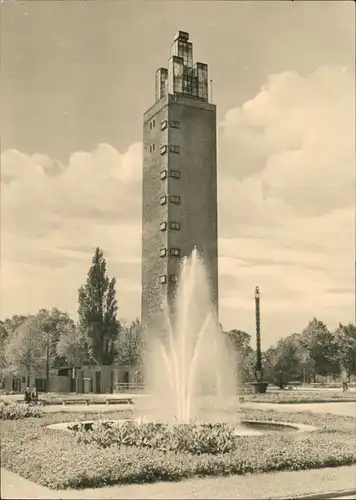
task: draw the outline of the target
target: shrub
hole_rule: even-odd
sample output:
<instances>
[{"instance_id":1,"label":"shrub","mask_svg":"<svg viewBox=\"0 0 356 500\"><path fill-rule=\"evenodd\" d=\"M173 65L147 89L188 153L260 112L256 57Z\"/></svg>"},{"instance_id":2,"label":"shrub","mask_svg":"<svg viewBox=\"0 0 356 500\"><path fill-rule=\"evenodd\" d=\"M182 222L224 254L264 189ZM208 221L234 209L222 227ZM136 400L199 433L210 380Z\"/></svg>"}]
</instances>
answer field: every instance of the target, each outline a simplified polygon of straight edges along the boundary
<instances>
[{"instance_id":1,"label":"shrub","mask_svg":"<svg viewBox=\"0 0 356 500\"><path fill-rule=\"evenodd\" d=\"M121 422L96 421L93 425L91 430L85 430L85 426L80 426L76 431L78 443L94 443L104 448L114 445L123 446L130 446L142 448L153 448L165 452L171 451L178 452L186 452L198 455L208 453L213 455L230 452L235 449L235 442L233 434L233 428L224 423L198 424L183 424L171 425L159 423L138 423L134 421L128 420Z\"/></svg>"},{"instance_id":2,"label":"shrub","mask_svg":"<svg viewBox=\"0 0 356 500\"><path fill-rule=\"evenodd\" d=\"M22 403L18 404L14 403L7 404L1 403L0 406L0 419L5 420L13 420L22 419L30 417L36 417L38 418L43 416L43 409L39 406L30 406L26 403Z\"/></svg>"}]
</instances>

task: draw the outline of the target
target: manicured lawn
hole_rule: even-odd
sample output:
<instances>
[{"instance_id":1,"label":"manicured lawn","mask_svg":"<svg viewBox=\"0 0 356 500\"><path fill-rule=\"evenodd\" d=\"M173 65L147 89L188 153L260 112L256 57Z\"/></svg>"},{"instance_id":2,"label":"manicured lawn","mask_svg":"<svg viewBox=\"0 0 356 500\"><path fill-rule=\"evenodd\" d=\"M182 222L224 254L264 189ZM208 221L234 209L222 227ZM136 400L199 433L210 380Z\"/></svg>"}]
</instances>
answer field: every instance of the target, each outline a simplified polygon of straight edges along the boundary
<instances>
[{"instance_id":1,"label":"manicured lawn","mask_svg":"<svg viewBox=\"0 0 356 500\"><path fill-rule=\"evenodd\" d=\"M329 391L315 391L289 390L281 391L283 390L264 394L249 394L244 396L245 401L264 402L268 403L287 404L321 403L332 402L356 402L356 392Z\"/></svg>"},{"instance_id":2,"label":"manicured lawn","mask_svg":"<svg viewBox=\"0 0 356 500\"><path fill-rule=\"evenodd\" d=\"M46 425L59 422L100 419L102 415L89 413L45 414L44 418L29 418L22 420L2 421L2 435L1 460L2 466L40 484L54 488L82 488L115 484L153 482L162 480L175 481L196 476L216 476L288 470L311 469L356 464L356 418L327 415L320 416L307 413L284 413L272 411L246 410L242 418L261 420L275 420L309 424L317 426L320 430L310 433L278 433L246 438L237 438L237 448L231 452L215 455L208 454L194 455L187 453L166 452L144 448L111 446L107 448L100 448L95 443L77 444L76 436L69 433L46 429ZM120 419L125 417L123 412L105 413L105 419Z\"/></svg>"}]
</instances>

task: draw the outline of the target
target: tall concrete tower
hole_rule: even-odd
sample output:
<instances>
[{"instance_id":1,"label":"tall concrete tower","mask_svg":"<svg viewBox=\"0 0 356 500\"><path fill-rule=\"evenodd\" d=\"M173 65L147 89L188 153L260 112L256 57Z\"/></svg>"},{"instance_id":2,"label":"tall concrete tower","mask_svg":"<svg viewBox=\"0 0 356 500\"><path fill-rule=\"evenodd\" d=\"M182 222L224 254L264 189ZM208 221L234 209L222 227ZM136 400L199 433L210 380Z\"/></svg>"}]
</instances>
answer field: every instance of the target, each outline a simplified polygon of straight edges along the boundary
<instances>
[{"instance_id":1,"label":"tall concrete tower","mask_svg":"<svg viewBox=\"0 0 356 500\"><path fill-rule=\"evenodd\" d=\"M210 281L213 302L218 308L217 220L216 116L216 106L208 101L208 66L199 62L193 64L193 47L187 32L179 31L175 36L167 69L162 67L156 71L155 102L144 114L143 135L144 148L143 157L142 255L142 322L144 327L153 330L159 329L162 306L166 299L171 302L179 275L181 258L190 255L195 246L202 253Z\"/></svg>"}]
</instances>

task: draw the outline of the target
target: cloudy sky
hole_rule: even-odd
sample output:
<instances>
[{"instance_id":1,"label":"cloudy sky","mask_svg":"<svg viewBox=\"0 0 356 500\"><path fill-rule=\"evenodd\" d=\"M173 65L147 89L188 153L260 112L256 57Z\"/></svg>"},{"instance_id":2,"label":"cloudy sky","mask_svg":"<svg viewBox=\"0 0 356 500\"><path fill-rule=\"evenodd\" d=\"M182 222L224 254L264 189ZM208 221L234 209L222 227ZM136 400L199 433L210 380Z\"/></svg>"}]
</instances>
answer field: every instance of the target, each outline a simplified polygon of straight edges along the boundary
<instances>
[{"instance_id":1,"label":"cloudy sky","mask_svg":"<svg viewBox=\"0 0 356 500\"><path fill-rule=\"evenodd\" d=\"M208 63L214 86L214 101L218 107L220 319L226 329L239 328L254 334L253 288L258 284L261 290L263 345L268 346L282 336L300 331L314 315L333 327L339 322L355 321L355 100L354 2L158 2L5 1L1 6L2 111L1 214L1 319L13 314L36 312L39 308L56 306L76 316L78 287L84 281L95 246L102 246L108 259L109 274L116 277L120 316L131 320L140 315L141 141L143 112L153 104L155 69L166 65L173 36L178 29L190 32L196 59Z\"/></svg>"}]
</instances>

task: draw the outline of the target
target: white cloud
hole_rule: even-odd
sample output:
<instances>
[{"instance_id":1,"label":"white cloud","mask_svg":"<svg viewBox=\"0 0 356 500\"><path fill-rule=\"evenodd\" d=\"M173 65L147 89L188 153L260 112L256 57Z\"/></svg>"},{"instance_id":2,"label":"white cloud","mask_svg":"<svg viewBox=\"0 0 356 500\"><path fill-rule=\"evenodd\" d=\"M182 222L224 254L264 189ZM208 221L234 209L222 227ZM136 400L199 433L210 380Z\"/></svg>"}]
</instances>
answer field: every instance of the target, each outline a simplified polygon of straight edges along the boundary
<instances>
[{"instance_id":1,"label":"white cloud","mask_svg":"<svg viewBox=\"0 0 356 500\"><path fill-rule=\"evenodd\" d=\"M253 291L256 284L261 288L263 341L266 346L279 337L301 329L315 315L334 326L340 321L354 320L354 250L355 246L354 211L354 135L353 74L342 68L319 68L310 75L303 76L288 72L271 76L259 94L239 108L227 113L220 129L219 225L220 239L220 304L221 320L226 328L238 327L254 333ZM141 143L136 143L124 154L103 143L93 151L73 153L67 165L53 161L44 154L28 156L12 149L2 154L2 256L1 315L34 312L41 307L57 306L75 314L77 306L77 289L84 280L95 246L102 247L108 259L109 273L117 278L121 317L132 318L140 314L141 198Z\"/></svg>"},{"instance_id":2,"label":"white cloud","mask_svg":"<svg viewBox=\"0 0 356 500\"><path fill-rule=\"evenodd\" d=\"M354 319L355 305L354 297L355 199L355 137L354 72L344 68L329 68L323 67L304 77L288 72L271 76L258 95L239 108L228 111L220 127L220 162L222 173L220 184L220 275L221 309L230 308L231 312L226 314L230 325L236 322L253 332L253 290L256 283L261 286L266 329L264 333L269 342L273 341L278 331L280 335L302 328L315 313L333 326L340 320L347 321Z\"/></svg>"},{"instance_id":3,"label":"white cloud","mask_svg":"<svg viewBox=\"0 0 356 500\"><path fill-rule=\"evenodd\" d=\"M241 108L229 110L222 124L222 155L224 168L227 173L241 180L254 174L254 178L263 184L271 197L287 203L302 215L321 214L336 208L354 205L355 156L355 107L354 88L355 84L354 71L343 67L319 67L312 74L303 77L295 73L287 72L271 76L258 95L244 104Z\"/></svg>"},{"instance_id":4,"label":"white cloud","mask_svg":"<svg viewBox=\"0 0 356 500\"><path fill-rule=\"evenodd\" d=\"M75 314L77 307L77 289L84 280L96 245L103 248L109 262L109 272L116 275L118 283L118 296L122 309L127 309L130 316L137 315L140 302L137 291L137 278L139 274L140 259L141 171L141 143L131 146L125 154L121 154L111 146L102 144L92 153L79 152L72 155L67 166L56 164L44 155L28 156L13 150L4 152L2 156L2 255L1 270L2 274L1 303L2 315L9 315L17 311L32 312L41 307L50 307L55 304ZM128 265L132 276L121 277Z\"/></svg>"}]
</instances>

